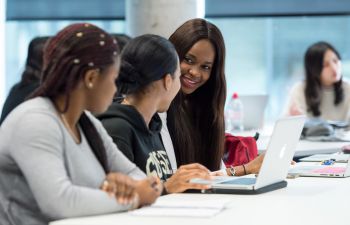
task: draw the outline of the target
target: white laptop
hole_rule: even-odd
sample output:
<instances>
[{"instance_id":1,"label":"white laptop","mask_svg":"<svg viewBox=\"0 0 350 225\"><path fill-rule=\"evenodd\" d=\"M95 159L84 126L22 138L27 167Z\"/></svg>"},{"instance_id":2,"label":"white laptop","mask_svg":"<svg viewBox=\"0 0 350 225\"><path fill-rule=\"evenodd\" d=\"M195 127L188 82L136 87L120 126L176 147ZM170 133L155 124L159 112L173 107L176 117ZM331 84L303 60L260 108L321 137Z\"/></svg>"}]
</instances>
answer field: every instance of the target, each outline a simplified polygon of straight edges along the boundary
<instances>
[{"instance_id":1,"label":"white laptop","mask_svg":"<svg viewBox=\"0 0 350 225\"><path fill-rule=\"evenodd\" d=\"M331 165L320 165L320 163L314 163L310 165L306 165L302 163L298 164L291 169L289 171L289 175L295 176L296 175L300 176L315 177L325 177L338 178L342 178L349 177L350 175L350 161L346 162L348 163L338 163Z\"/></svg>"},{"instance_id":2,"label":"white laptop","mask_svg":"<svg viewBox=\"0 0 350 225\"><path fill-rule=\"evenodd\" d=\"M270 139L260 171L257 177L251 175L240 177L219 177L210 182L212 187L208 192L215 193L240 193L255 194L282 188L288 185L286 181L285 181L291 161L294 155L296 147L300 137L305 120L305 116L294 116L280 119L276 122L272 135ZM208 183L208 181L199 179L194 179L190 182L199 183Z\"/></svg>"},{"instance_id":3,"label":"white laptop","mask_svg":"<svg viewBox=\"0 0 350 225\"><path fill-rule=\"evenodd\" d=\"M265 110L268 100L268 96L266 95L240 95L239 98L241 99L244 109L244 116L243 121L244 129L247 130L258 129L263 127L264 116Z\"/></svg>"}]
</instances>

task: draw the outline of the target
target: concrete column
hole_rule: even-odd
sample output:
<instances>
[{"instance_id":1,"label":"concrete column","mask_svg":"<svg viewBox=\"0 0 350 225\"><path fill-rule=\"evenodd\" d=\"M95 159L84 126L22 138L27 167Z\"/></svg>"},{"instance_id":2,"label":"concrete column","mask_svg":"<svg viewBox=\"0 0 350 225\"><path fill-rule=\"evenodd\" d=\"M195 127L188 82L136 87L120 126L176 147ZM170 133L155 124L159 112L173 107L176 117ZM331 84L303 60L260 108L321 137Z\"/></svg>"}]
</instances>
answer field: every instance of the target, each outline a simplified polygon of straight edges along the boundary
<instances>
[{"instance_id":1,"label":"concrete column","mask_svg":"<svg viewBox=\"0 0 350 225\"><path fill-rule=\"evenodd\" d=\"M5 95L5 81L6 77L5 66L5 24L6 18L5 14L6 10L6 0L0 0L0 108L1 110L6 96Z\"/></svg>"},{"instance_id":2,"label":"concrete column","mask_svg":"<svg viewBox=\"0 0 350 225\"><path fill-rule=\"evenodd\" d=\"M126 0L126 33L133 37L148 33L157 34L168 38L175 30L179 26L186 21L193 18L203 18L205 11L205 0Z\"/></svg>"}]
</instances>

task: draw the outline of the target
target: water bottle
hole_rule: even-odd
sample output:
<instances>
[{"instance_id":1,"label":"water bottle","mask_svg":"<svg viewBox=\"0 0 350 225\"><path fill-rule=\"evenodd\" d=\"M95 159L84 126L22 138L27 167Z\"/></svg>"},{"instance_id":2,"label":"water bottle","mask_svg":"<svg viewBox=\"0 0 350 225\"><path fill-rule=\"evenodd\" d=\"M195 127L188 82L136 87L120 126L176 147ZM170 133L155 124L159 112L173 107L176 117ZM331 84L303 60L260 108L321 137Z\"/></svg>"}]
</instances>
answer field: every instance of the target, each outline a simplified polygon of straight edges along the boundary
<instances>
[{"instance_id":1,"label":"water bottle","mask_svg":"<svg viewBox=\"0 0 350 225\"><path fill-rule=\"evenodd\" d=\"M235 132L239 132L244 130L243 124L243 120L244 112L243 105L237 93L234 93L227 107L225 115L225 120L226 132L230 133Z\"/></svg>"}]
</instances>

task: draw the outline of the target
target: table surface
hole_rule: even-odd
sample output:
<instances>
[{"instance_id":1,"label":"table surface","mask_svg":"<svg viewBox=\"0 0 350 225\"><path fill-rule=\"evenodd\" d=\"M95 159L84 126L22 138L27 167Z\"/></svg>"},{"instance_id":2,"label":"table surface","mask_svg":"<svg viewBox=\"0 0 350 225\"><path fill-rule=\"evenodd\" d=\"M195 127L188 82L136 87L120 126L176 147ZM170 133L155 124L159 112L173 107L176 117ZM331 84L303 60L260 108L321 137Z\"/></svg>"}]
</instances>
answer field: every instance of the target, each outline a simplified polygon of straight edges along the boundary
<instances>
[{"instance_id":1,"label":"table surface","mask_svg":"<svg viewBox=\"0 0 350 225\"><path fill-rule=\"evenodd\" d=\"M69 219L51 222L50 225L111 225L119 224L170 225L189 224L193 225L222 224L242 224L246 225L255 224L282 224L286 225L307 224L327 225L331 224L344 225L350 225L350 220L348 216L349 210L347 206L350 201L350 178L320 178L301 177L294 179L288 179L288 187L259 195L233 195L211 194L175 194L160 197L179 201L222 198L231 200L226 209L215 216L208 218L180 217L152 216L147 217L143 216L136 216L126 212L113 214L80 218ZM349 142L317 142L301 140L297 146L295 157L298 157L322 153L332 153L340 151L342 146L350 144ZM260 137L257 143L258 147L260 153L266 150L270 137L265 131ZM238 134L239 135L252 135L252 132L248 133Z\"/></svg>"},{"instance_id":2,"label":"table surface","mask_svg":"<svg viewBox=\"0 0 350 225\"><path fill-rule=\"evenodd\" d=\"M207 198L223 198L232 200L226 209L225 209L217 215L209 218L175 217L155 216L149 217L129 215L131 213L120 213L98 216L63 220L49 223L52 225L112 225L119 224L168 225L191 224L191 225L224 224L242 224L246 225L265 224L282 224L286 225L305 224L330 225L329 224L346 225L350 224L348 204L350 199L350 178L318 178L301 177L294 179L288 179L288 187L259 195L231 195L209 194L177 194L164 196L160 198L165 198L183 200L189 199L193 200Z\"/></svg>"}]
</instances>

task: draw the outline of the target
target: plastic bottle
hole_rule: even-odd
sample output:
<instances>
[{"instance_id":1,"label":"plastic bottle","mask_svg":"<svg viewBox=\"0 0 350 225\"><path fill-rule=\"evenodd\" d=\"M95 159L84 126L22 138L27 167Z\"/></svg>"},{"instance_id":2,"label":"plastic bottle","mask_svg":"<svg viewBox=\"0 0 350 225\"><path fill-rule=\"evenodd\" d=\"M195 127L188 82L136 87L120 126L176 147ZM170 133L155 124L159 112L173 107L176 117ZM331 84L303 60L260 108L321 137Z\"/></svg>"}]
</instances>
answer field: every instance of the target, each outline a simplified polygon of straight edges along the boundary
<instances>
[{"instance_id":1,"label":"plastic bottle","mask_svg":"<svg viewBox=\"0 0 350 225\"><path fill-rule=\"evenodd\" d=\"M244 110L243 105L237 93L234 93L227 107L225 115L225 120L226 132L230 133L235 132L239 132L244 130L243 123Z\"/></svg>"}]
</instances>

